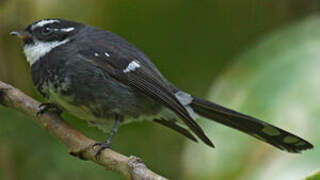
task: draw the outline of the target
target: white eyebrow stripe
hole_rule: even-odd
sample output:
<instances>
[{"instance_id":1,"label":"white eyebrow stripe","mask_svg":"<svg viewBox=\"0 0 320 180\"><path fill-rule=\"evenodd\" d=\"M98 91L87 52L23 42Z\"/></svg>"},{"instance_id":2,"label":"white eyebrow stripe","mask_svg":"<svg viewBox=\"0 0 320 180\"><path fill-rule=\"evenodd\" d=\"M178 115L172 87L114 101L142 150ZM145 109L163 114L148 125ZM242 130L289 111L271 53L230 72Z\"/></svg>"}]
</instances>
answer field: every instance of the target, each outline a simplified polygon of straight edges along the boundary
<instances>
[{"instance_id":1,"label":"white eyebrow stripe","mask_svg":"<svg viewBox=\"0 0 320 180\"><path fill-rule=\"evenodd\" d=\"M58 31L66 32L70 32L74 30L76 28L73 27L69 27L71 28L61 28L63 29L53 28L52 30L57 32ZM47 28L50 29L52 28Z\"/></svg>"},{"instance_id":2,"label":"white eyebrow stripe","mask_svg":"<svg viewBox=\"0 0 320 180\"><path fill-rule=\"evenodd\" d=\"M56 23L57 22L61 22L59 20L55 19L51 19L49 20L42 20L31 26L31 30L34 30L35 28L42 27L48 24Z\"/></svg>"},{"instance_id":3,"label":"white eyebrow stripe","mask_svg":"<svg viewBox=\"0 0 320 180\"><path fill-rule=\"evenodd\" d=\"M110 57L110 54L106 52L105 51L105 56Z\"/></svg>"},{"instance_id":4,"label":"white eyebrow stripe","mask_svg":"<svg viewBox=\"0 0 320 180\"><path fill-rule=\"evenodd\" d=\"M64 28L59 30L65 32L70 32L74 30L76 28L72 27L68 27L70 28Z\"/></svg>"},{"instance_id":5,"label":"white eyebrow stripe","mask_svg":"<svg viewBox=\"0 0 320 180\"><path fill-rule=\"evenodd\" d=\"M141 67L139 63L135 60L131 62L130 62L126 68L126 69L123 70L124 73L127 73L133 71L138 68Z\"/></svg>"}]
</instances>

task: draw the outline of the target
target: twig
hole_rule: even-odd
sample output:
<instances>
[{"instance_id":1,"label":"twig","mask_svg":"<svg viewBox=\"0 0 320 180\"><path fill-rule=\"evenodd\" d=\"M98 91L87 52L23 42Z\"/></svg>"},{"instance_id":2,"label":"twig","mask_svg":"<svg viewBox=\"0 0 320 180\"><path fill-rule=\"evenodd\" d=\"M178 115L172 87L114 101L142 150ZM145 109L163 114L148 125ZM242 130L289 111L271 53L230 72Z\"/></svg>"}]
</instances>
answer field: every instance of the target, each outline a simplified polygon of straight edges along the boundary
<instances>
[{"instance_id":1,"label":"twig","mask_svg":"<svg viewBox=\"0 0 320 180\"><path fill-rule=\"evenodd\" d=\"M88 138L65 122L59 115L49 112L44 113L38 117L36 115L39 110L40 103L32 98L26 95L19 90L7 84L0 81L0 103L8 108L12 108L25 114L33 118L39 125L45 129L52 135L59 139L69 150L70 154L80 157L81 159L90 160L105 167L106 169L120 173L129 180L167 180L167 179L158 175L147 168L139 158L133 156L127 157L110 149L106 149L101 152L98 159L95 158L95 154L99 146L91 146L96 142L93 140Z\"/></svg>"}]
</instances>

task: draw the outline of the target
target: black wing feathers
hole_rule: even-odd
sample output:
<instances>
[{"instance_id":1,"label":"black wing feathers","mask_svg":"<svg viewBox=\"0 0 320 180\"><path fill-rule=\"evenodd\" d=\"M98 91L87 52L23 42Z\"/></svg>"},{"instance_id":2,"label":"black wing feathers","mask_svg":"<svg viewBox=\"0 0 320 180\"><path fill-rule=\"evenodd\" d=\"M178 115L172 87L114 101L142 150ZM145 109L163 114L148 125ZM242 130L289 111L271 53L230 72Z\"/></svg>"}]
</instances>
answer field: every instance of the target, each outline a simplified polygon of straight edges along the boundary
<instances>
[{"instance_id":1,"label":"black wing feathers","mask_svg":"<svg viewBox=\"0 0 320 180\"><path fill-rule=\"evenodd\" d=\"M178 132L191 140L197 142L197 139L186 129L178 125L174 122L169 120L159 119L154 119L154 121L162 125L172 129L176 131L177 132Z\"/></svg>"},{"instance_id":2,"label":"black wing feathers","mask_svg":"<svg viewBox=\"0 0 320 180\"><path fill-rule=\"evenodd\" d=\"M94 41L95 47L88 47L88 44L83 44L79 53L89 61L93 62L94 64L110 76L116 79L124 84L137 90L167 107L177 114L183 121L203 142L212 147L214 147L213 143L209 139L198 124L192 119L183 105L178 101L173 92L169 83L142 52L120 37L112 33L92 28L89 30L95 31L95 37L83 37L87 40L83 42ZM124 71L132 61L136 61L140 66L131 71L126 72ZM103 56L104 52L106 52L111 56Z\"/></svg>"},{"instance_id":3,"label":"black wing feathers","mask_svg":"<svg viewBox=\"0 0 320 180\"><path fill-rule=\"evenodd\" d=\"M180 91L168 82L161 74L147 56L134 46L118 36L110 32L88 27L88 31L92 31L93 36L87 37L82 37L84 40L80 47L80 55L95 65L107 74L122 83L136 90L162 104L177 114L183 121L203 142L212 147L215 147L196 122L190 116L186 109L175 96L175 92ZM196 113L230 127L237 129L254 137L270 144L282 150L293 152L300 152L300 151L313 148L313 145L301 138L281 129L262 121L199 98L194 97L191 106ZM172 122L160 119L154 121L171 128L192 140L196 141L193 135L185 129ZM132 69L126 70L131 62L140 64ZM89 44L94 44L94 47L88 47ZM90 41L93 43L86 43Z\"/></svg>"},{"instance_id":4,"label":"black wing feathers","mask_svg":"<svg viewBox=\"0 0 320 180\"><path fill-rule=\"evenodd\" d=\"M209 139L205 134L199 125L192 119L187 111L184 107L176 98L167 85L168 84L163 84L163 81L157 79L152 75L152 71L143 64L139 62L141 66L133 71L126 73L123 72L124 69L121 69L114 67L110 64L108 64L108 61L95 60L94 62L102 69L108 73L111 76L125 84L138 90L144 94L156 100L177 114L190 129L206 144L212 147L214 147L213 143ZM131 62L129 60L128 64Z\"/></svg>"}]
</instances>

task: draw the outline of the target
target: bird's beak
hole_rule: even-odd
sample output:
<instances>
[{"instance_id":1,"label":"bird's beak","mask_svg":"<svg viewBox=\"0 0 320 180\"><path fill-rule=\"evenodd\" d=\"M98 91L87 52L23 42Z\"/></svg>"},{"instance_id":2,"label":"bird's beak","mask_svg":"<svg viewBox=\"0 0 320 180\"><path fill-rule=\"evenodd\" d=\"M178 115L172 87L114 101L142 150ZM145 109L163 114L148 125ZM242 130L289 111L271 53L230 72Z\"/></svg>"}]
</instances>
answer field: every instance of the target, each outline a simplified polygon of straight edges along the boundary
<instances>
[{"instance_id":1,"label":"bird's beak","mask_svg":"<svg viewBox=\"0 0 320 180\"><path fill-rule=\"evenodd\" d=\"M19 37L17 38L19 38L23 40L27 40L32 38L32 35L28 32L23 30L21 31L14 31L9 34L12 35Z\"/></svg>"}]
</instances>

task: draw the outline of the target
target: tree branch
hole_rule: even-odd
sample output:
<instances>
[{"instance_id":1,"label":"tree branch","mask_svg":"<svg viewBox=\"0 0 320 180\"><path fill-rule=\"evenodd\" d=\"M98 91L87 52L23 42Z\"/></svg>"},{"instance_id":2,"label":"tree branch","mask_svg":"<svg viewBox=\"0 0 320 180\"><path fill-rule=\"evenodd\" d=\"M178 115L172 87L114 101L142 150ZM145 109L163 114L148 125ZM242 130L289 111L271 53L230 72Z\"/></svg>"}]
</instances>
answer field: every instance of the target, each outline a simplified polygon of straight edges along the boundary
<instances>
[{"instance_id":1,"label":"tree branch","mask_svg":"<svg viewBox=\"0 0 320 180\"><path fill-rule=\"evenodd\" d=\"M90 160L105 167L106 169L120 173L129 180L167 180L167 179L158 175L147 168L139 158L133 156L127 157L110 149L104 149L96 160L95 154L99 146L91 146L96 142L93 140L88 138L65 122L61 117L54 113L47 112L37 117L37 113L39 110L40 103L32 98L26 95L19 90L7 84L0 81L0 104L10 108L12 108L25 114L33 118L39 125L45 129L52 135L59 139L69 150L70 154L80 157L81 159Z\"/></svg>"}]
</instances>

